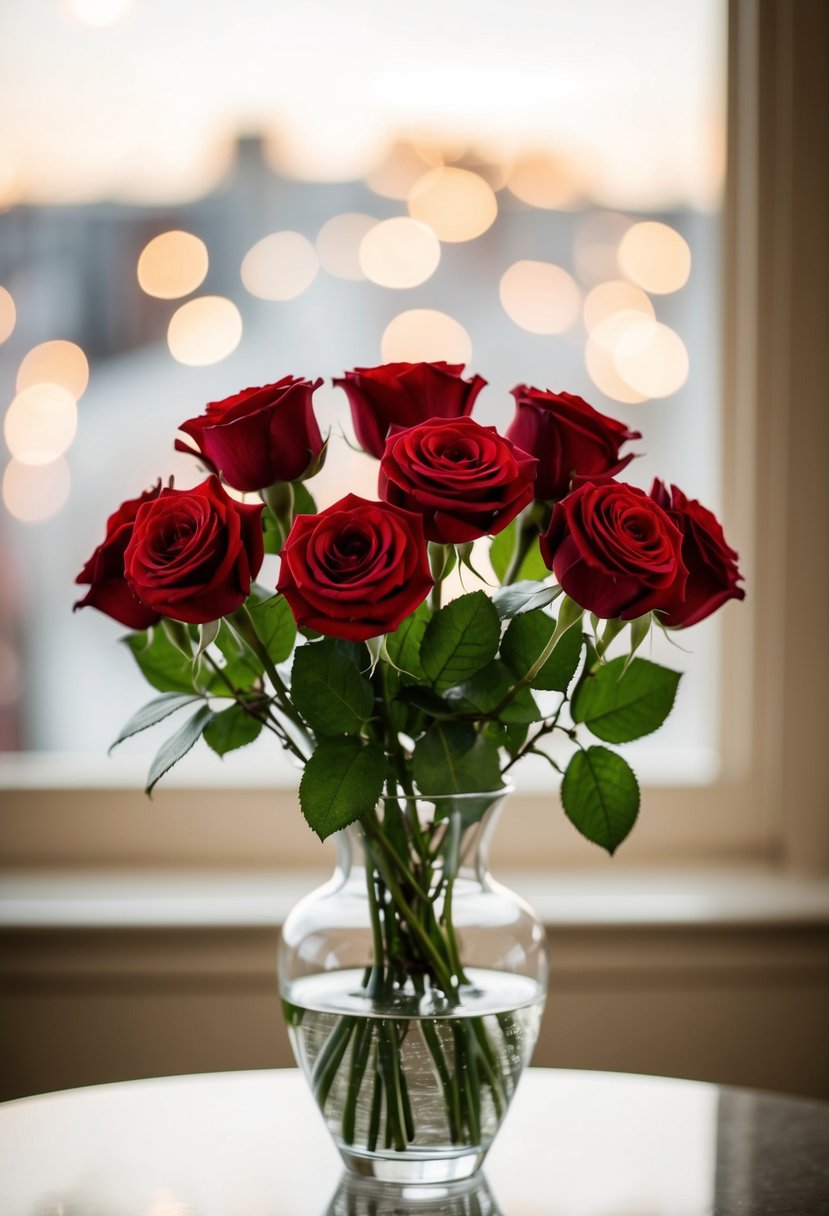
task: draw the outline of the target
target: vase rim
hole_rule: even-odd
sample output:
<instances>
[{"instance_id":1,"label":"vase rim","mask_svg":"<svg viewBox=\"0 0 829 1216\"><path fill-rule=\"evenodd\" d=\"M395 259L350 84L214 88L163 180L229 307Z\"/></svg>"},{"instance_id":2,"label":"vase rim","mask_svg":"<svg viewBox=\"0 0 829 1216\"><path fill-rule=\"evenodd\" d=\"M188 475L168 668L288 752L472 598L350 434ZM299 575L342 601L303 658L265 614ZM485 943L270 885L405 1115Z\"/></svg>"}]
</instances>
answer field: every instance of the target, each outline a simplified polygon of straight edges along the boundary
<instances>
[{"instance_id":1,"label":"vase rim","mask_svg":"<svg viewBox=\"0 0 829 1216\"><path fill-rule=\"evenodd\" d=\"M474 800L503 798L514 792L515 786L506 782L504 785L495 789L457 793L426 794L416 790L411 796L403 792L396 794L382 794L378 800L379 804L389 801L399 801L408 797L412 797L417 801L432 803L459 802L469 802Z\"/></svg>"}]
</instances>

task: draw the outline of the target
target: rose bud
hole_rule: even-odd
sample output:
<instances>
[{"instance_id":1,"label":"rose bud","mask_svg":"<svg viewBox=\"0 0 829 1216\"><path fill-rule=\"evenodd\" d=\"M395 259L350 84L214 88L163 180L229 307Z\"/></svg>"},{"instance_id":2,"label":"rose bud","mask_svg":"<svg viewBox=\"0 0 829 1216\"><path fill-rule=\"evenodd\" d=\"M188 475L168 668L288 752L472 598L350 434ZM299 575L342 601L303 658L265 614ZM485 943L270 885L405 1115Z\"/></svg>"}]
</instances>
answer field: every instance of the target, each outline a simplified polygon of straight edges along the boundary
<instances>
[{"instance_id":1,"label":"rose bud","mask_svg":"<svg viewBox=\"0 0 829 1216\"><path fill-rule=\"evenodd\" d=\"M696 500L689 500L679 488L673 485L669 489L659 480L655 478L650 495L673 521L682 535L682 559L689 573L683 594L668 599L660 614L662 623L670 627L686 627L701 621L730 599L743 600L746 592L736 584L743 578L737 566L738 555L726 542L721 525L713 514Z\"/></svg>"},{"instance_id":2,"label":"rose bud","mask_svg":"<svg viewBox=\"0 0 829 1216\"><path fill-rule=\"evenodd\" d=\"M667 513L641 489L607 479L601 482L585 482L554 506L550 526L540 539L541 556L567 595L585 609L604 619L634 619L683 596L687 573L682 558L682 535Z\"/></svg>"},{"instance_id":3,"label":"rose bud","mask_svg":"<svg viewBox=\"0 0 829 1216\"><path fill-rule=\"evenodd\" d=\"M538 459L535 498L542 500L560 499L567 494L574 476L615 475L625 468L633 458L633 453L620 458L619 449L625 441L641 438L640 433L597 411L580 397L566 392L554 393L521 385L511 390L516 402L516 412L506 434L512 442Z\"/></svg>"},{"instance_id":4,"label":"rose bud","mask_svg":"<svg viewBox=\"0 0 829 1216\"><path fill-rule=\"evenodd\" d=\"M297 515L281 554L281 565L277 589L286 597L297 623L328 635L358 642L394 630L425 599L433 585L421 517L382 502L370 502L351 493L318 515Z\"/></svg>"},{"instance_id":5,"label":"rose bud","mask_svg":"<svg viewBox=\"0 0 829 1216\"><path fill-rule=\"evenodd\" d=\"M199 624L219 619L239 609L250 592L251 581L260 569L264 554L260 517L263 506L242 504L227 495L217 478L212 475L192 490L163 489L155 499L138 507L131 537L123 557L126 582L140 601L159 614L180 621Z\"/></svg>"},{"instance_id":6,"label":"rose bud","mask_svg":"<svg viewBox=\"0 0 829 1216\"><path fill-rule=\"evenodd\" d=\"M358 441L365 451L379 459L383 456L386 439L392 427L410 427L431 418L456 418L470 414L477 395L487 382L476 374L468 382L462 378L463 364L441 363L391 363L373 368L357 368L332 382L344 389L348 397L353 422Z\"/></svg>"},{"instance_id":7,"label":"rose bud","mask_svg":"<svg viewBox=\"0 0 829 1216\"><path fill-rule=\"evenodd\" d=\"M426 539L447 544L461 544L500 532L533 500L536 460L499 435L495 428L482 426L466 416L455 420L433 419L390 435L380 466L378 492L382 500L422 514Z\"/></svg>"},{"instance_id":8,"label":"rose bud","mask_svg":"<svg viewBox=\"0 0 829 1216\"><path fill-rule=\"evenodd\" d=\"M75 580L77 584L90 585L90 589L82 600L75 603L74 610L87 606L93 606L130 629L142 630L154 624L160 619L158 613L149 609L137 599L124 578L124 554L132 535L136 513L141 506L158 498L161 491L161 481L153 489L142 493L139 497L125 501L108 519L104 541L96 549Z\"/></svg>"},{"instance_id":9,"label":"rose bud","mask_svg":"<svg viewBox=\"0 0 829 1216\"><path fill-rule=\"evenodd\" d=\"M287 376L273 384L244 390L224 400L208 404L203 415L185 421L180 427L195 444L195 448L177 438L175 449L199 456L205 465L231 487L245 492L262 490L275 483L296 481L317 471L319 458L324 446L312 405L312 395L322 382Z\"/></svg>"}]
</instances>

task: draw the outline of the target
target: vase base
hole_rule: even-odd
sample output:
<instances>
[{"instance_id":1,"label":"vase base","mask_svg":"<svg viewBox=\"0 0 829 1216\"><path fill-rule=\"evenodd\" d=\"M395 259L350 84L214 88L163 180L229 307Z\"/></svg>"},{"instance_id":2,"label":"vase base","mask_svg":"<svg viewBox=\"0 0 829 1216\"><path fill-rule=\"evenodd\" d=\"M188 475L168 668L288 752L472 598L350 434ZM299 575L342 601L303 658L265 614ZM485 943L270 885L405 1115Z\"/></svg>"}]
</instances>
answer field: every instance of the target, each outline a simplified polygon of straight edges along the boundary
<instances>
[{"instance_id":1,"label":"vase base","mask_svg":"<svg viewBox=\"0 0 829 1216\"><path fill-rule=\"evenodd\" d=\"M355 1176L398 1185L431 1185L456 1182L471 1178L478 1171L487 1152L483 1147L436 1155L423 1151L407 1150L403 1153L363 1153L338 1145L342 1158L348 1171Z\"/></svg>"}]
</instances>

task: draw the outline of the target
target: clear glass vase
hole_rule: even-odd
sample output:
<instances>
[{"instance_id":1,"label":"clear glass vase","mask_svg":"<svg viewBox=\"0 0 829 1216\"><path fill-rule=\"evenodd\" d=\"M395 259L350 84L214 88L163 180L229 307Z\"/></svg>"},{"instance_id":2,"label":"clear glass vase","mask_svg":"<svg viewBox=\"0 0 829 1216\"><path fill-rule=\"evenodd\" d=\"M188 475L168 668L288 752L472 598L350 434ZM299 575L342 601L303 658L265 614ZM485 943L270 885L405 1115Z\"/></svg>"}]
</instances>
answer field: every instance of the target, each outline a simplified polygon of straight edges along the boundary
<instances>
[{"instance_id":1,"label":"clear glass vase","mask_svg":"<svg viewBox=\"0 0 829 1216\"><path fill-rule=\"evenodd\" d=\"M279 954L280 991L292 1046L347 1167L358 1175L399 1183L439 1183L468 1178L478 1169L499 1127L536 1042L546 993L547 966L543 927L526 902L491 879L487 867L488 843L507 789L492 794L384 797L374 813L337 835L337 865L331 881L301 901L285 920Z\"/></svg>"}]
</instances>

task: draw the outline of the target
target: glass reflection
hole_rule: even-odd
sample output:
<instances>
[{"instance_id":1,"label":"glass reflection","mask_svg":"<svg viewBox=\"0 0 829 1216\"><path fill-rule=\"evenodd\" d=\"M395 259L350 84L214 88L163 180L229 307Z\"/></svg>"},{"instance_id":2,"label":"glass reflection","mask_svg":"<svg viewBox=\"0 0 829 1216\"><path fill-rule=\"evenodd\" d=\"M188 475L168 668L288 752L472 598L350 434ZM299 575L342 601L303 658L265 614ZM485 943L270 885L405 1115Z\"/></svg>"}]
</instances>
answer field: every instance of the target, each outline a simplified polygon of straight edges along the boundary
<instances>
[{"instance_id":1,"label":"glass reflection","mask_svg":"<svg viewBox=\"0 0 829 1216\"><path fill-rule=\"evenodd\" d=\"M437 1186L416 1186L400 1187L357 1179L344 1175L323 1216L504 1216L485 1178L482 1174L470 1182Z\"/></svg>"}]
</instances>

